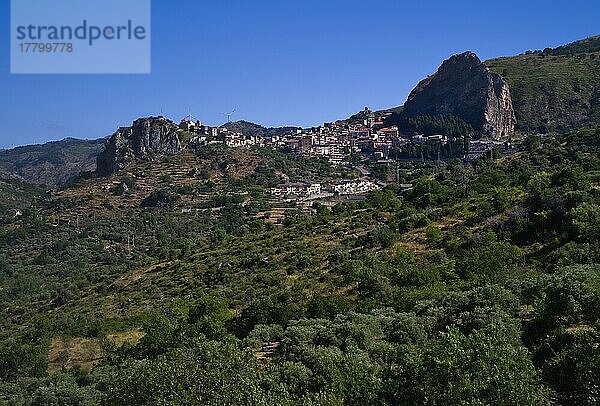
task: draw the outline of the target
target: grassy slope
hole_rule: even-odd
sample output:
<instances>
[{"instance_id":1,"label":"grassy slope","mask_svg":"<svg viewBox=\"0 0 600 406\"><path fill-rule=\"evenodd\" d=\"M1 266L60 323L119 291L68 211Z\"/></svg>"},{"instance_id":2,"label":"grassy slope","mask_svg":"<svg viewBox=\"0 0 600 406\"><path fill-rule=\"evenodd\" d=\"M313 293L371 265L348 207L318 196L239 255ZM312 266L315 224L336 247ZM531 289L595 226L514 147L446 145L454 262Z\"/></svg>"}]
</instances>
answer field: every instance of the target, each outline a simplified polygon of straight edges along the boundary
<instances>
[{"instance_id":1,"label":"grassy slope","mask_svg":"<svg viewBox=\"0 0 600 406\"><path fill-rule=\"evenodd\" d=\"M309 246L311 255L327 256L327 248L340 238L328 235L329 226L324 224L314 230L300 225L285 230L274 226L239 239L228 235L221 241L211 241L211 235L222 220L219 211L205 211L193 214L181 214L181 207L198 207L223 194L246 194L245 203L258 202L264 207L290 205L271 200L264 195L265 185L254 184L255 178L249 179L259 166L276 173L285 173L292 181L309 180L325 182L356 175L345 169L335 169L320 160L298 160L274 151L257 151L213 147L196 156L192 151L156 162L132 164L125 172L105 178L82 179L49 195L38 215L41 221L31 226L14 219L0 239L11 255L0 255L5 270L0 276L0 301L3 311L0 315L6 333L22 324L33 314L44 314L67 326L86 329L86 320L106 320L111 326L102 331L136 331L136 318L153 309L170 306L172 298L190 294L198 288L226 296L241 304L252 291L254 297L267 296L272 287L292 283L299 275L286 277L284 268L296 263L295 253ZM100 352L99 339L55 337L49 352L50 371L77 364L88 367L97 362ZM193 192L180 195L181 201L169 209L143 211L139 208L141 200L156 189L169 190L176 195L182 186L192 188ZM272 266L259 270L255 267L247 268L246 258L272 257ZM19 180L0 184L1 200L13 199ZM314 272L300 279L305 292L320 284ZM112 193L124 178L133 181L132 189L122 194ZM31 191L38 188L29 186L19 201L25 204L32 199ZM189 257L182 252L191 247L199 254ZM223 227L235 234L237 225L226 223ZM133 236L137 239L134 246L123 236ZM119 320L113 326L109 320Z\"/></svg>"},{"instance_id":2,"label":"grassy slope","mask_svg":"<svg viewBox=\"0 0 600 406\"><path fill-rule=\"evenodd\" d=\"M206 205L221 195L244 195L244 204L257 204L265 210L291 204L272 200L265 195L265 185L256 184L255 171L259 166L273 173L284 172L292 181L311 180L324 182L354 176L352 172L342 168L336 169L319 160L298 160L273 151L255 151L214 147L199 156L189 152L156 162L133 164L127 171L110 177L80 180L48 196L37 216L39 223L24 225L16 220L8 229L23 227L23 233L6 235L2 242L14 253L10 256L0 256L15 271L0 275L0 286L3 280L13 286L10 292L0 289L0 303L6 293L23 300L12 300L5 317L19 324L24 312L45 310L55 305L62 287L78 285L77 292L67 292L68 301L76 303L80 299L93 304L88 307L75 307L72 314L108 317L117 317L143 312L142 302L150 306L161 301L158 294L173 295L169 290L174 283L164 277L182 265L169 257L177 258L186 245L200 245L200 252L212 252L217 259L237 254L238 245L226 246L228 239L214 246L209 237L214 228L221 226L234 235L241 224L236 223L245 210L230 212L228 221L221 221L219 210L207 210ZM143 211L140 207L141 201L158 188L180 196L180 201L168 209ZM116 297L136 298L140 295L140 301L123 303L136 310L121 311ZM9 190L0 182L1 203L15 195L15 185ZM114 191L125 178L133 184L129 191L117 195ZM273 245L283 236L267 232L264 237ZM29 187L21 200L28 203L37 187ZM198 212L183 214L181 208L204 207ZM137 242L133 248L123 236L135 236ZM249 240L248 247L262 243L263 235L259 234L256 242ZM160 280L140 289L140 283L156 278ZM213 261L202 260L204 270ZM173 280L183 282L181 274ZM180 192L182 188L189 188L185 193ZM176 267L163 268L174 263Z\"/></svg>"},{"instance_id":3,"label":"grassy slope","mask_svg":"<svg viewBox=\"0 0 600 406\"><path fill-rule=\"evenodd\" d=\"M72 223L53 227L45 223L23 235L10 230L0 241L10 256L0 256L5 265L0 277L0 320L6 328L4 334L9 335L29 323L31 315L42 314L51 318L60 328L61 334L53 337L49 353L51 370L60 369L60 363L90 365L99 360L101 336L91 332L96 328L107 334L122 333L134 342L139 336L140 316L157 309L172 306L176 298L186 298L199 291L227 299L233 311L239 312L249 303L270 296L284 295L289 303L304 305L315 295L341 294L353 301L358 310L368 311L370 302L355 282L348 282L337 268L349 258L361 260L376 274L405 282L383 283L382 296L396 297L410 305L420 299L435 298L450 290L460 289L474 282L456 277L454 262L461 259L460 244L490 227L486 223L492 218L506 220L508 212L486 213L483 208L498 199L493 192L473 194L448 205L443 202L430 207L431 227L419 226L396 234L397 239L385 246L362 238L404 218L406 214L394 209L377 209L372 206L354 207L342 212L307 218L281 226L255 223L246 218L247 232L236 235L235 230L219 237L215 230L220 227L221 213L209 213L193 216L167 209L141 211L133 204L111 212L111 216L77 227ZM548 256L548 248L540 244L525 244L520 247L526 258L519 272L538 271ZM508 209L524 204L528 197L518 188L506 187ZM243 160L254 164L253 151L229 150L234 156L224 155L214 163L224 160L231 164ZM70 186L65 192L86 195L97 189L96 179ZM522 153L496 163L506 170L529 161L527 154ZM169 164L174 171L182 169L177 159L136 168L151 172L153 165L164 172ZM414 257L419 269L404 275L395 270L407 262L407 252ZM431 240L430 227L441 229L441 239ZM566 144L558 148L564 156L573 156ZM136 234L136 246L132 248L125 236ZM61 359L60 353L71 354L72 361ZM253 171L235 172L241 179ZM235 188L235 184L224 182L219 187ZM188 165L195 166L190 156L183 156ZM379 280L371 280L376 290ZM439 241L445 241L446 254ZM110 196L114 200L129 197ZM78 205L85 206L90 202L82 201ZM270 157L274 162L283 157Z\"/></svg>"},{"instance_id":4,"label":"grassy slope","mask_svg":"<svg viewBox=\"0 0 600 406\"><path fill-rule=\"evenodd\" d=\"M71 226L45 227L37 237L31 236L15 244L17 254L8 261L12 265L23 264L22 283L42 286L47 289L23 290L21 300L13 300L5 306L3 317L5 325L15 328L35 313L47 314L59 323L64 320L69 328L82 329L77 320L117 320L117 330L135 332L140 327L137 318L155 309L171 306L173 298L186 297L199 290L212 295L227 298L235 309L241 309L249 302L283 294L289 296L291 302L302 303L314 296L342 293L361 305L360 299L353 294L354 284L347 285L334 269L338 266L333 258L336 252L353 252L353 256L366 259L373 267L386 267L388 262L403 256L407 249L424 266L435 265L437 249L429 245L424 226L405 233L389 247L357 245L357 239L381 228L383 221L394 213L367 208L320 219L302 220L295 224L257 229L242 237L228 236L218 242L205 237L210 234L218 215L204 215L192 217L178 213L162 213L158 218L153 212L117 211L115 217L95 222L81 229ZM52 371L63 361L67 365L90 365L98 361L101 353L98 338L54 339L49 356ZM433 223L447 234L464 234L478 230L478 224L466 226L464 219L473 218L482 199L469 199L445 210L445 215ZM406 289L407 301L436 296L453 286L435 282L432 286ZM204 236L196 240L192 251L184 255L180 248L192 235ZM137 241L135 249L116 236L131 233L136 229ZM60 304L58 297L63 286L78 286L77 290L69 289L65 304ZM61 360L57 353L71 353L71 361ZM108 321L107 334L115 327ZM84 343L87 351L78 350ZM48 243L60 239L62 244ZM160 240L169 234L168 241ZM13 285L22 285L17 279Z\"/></svg>"},{"instance_id":5,"label":"grassy slope","mask_svg":"<svg viewBox=\"0 0 600 406\"><path fill-rule=\"evenodd\" d=\"M552 50L516 56L493 59L486 62L490 69L506 78L510 85L519 128L523 131L529 132L553 130L564 130L578 127L582 125L597 125L600 121L600 90L597 85L600 81L600 50L597 43L599 36Z\"/></svg>"}]
</instances>

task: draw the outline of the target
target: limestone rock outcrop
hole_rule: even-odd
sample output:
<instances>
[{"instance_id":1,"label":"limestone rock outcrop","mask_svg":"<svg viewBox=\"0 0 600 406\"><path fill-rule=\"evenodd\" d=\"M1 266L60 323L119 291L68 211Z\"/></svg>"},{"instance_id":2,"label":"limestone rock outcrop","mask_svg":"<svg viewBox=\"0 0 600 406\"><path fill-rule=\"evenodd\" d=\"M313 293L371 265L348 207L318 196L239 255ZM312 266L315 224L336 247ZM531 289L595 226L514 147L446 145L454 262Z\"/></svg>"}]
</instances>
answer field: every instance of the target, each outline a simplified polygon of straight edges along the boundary
<instances>
[{"instance_id":1,"label":"limestone rock outcrop","mask_svg":"<svg viewBox=\"0 0 600 406\"><path fill-rule=\"evenodd\" d=\"M175 155L180 153L183 148L182 142L178 134L178 125L163 117L150 117L136 120L131 127L123 127L118 129L106 142L103 149L97 157L97 173L103 177L119 171L131 162L140 161L151 161L158 157Z\"/></svg>"},{"instance_id":2,"label":"limestone rock outcrop","mask_svg":"<svg viewBox=\"0 0 600 406\"><path fill-rule=\"evenodd\" d=\"M490 71L473 52L466 52L451 57L442 64L436 73L421 81L410 94L404 106L403 112L408 116L428 115L433 116L451 114L469 123L472 127L485 135L494 139L504 139L510 137L514 132L516 120L508 83L499 75Z\"/></svg>"}]
</instances>

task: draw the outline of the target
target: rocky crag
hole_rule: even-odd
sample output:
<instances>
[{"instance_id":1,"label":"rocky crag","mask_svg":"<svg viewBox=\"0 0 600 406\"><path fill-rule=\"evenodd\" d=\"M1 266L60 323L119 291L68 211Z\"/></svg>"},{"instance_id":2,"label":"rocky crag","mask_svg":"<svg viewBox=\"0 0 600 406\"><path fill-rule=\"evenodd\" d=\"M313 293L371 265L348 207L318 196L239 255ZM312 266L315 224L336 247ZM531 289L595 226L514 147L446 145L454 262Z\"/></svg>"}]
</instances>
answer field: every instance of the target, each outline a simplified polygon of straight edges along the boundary
<instances>
[{"instance_id":1,"label":"rocky crag","mask_svg":"<svg viewBox=\"0 0 600 406\"><path fill-rule=\"evenodd\" d=\"M110 175L126 167L129 163L137 161L150 161L158 157L176 155L180 153L184 147L177 124L163 117L150 117L136 120L131 127L123 127L118 129L106 142L103 149L97 158L97 173L102 176Z\"/></svg>"},{"instance_id":2,"label":"rocky crag","mask_svg":"<svg viewBox=\"0 0 600 406\"><path fill-rule=\"evenodd\" d=\"M451 57L442 64L436 73L421 81L410 94L404 106L403 113L407 116L426 116L453 115L465 121L485 135L495 139L501 139L509 137L514 133L516 122L509 86L507 82L499 75L490 71L473 52L467 52Z\"/></svg>"}]
</instances>

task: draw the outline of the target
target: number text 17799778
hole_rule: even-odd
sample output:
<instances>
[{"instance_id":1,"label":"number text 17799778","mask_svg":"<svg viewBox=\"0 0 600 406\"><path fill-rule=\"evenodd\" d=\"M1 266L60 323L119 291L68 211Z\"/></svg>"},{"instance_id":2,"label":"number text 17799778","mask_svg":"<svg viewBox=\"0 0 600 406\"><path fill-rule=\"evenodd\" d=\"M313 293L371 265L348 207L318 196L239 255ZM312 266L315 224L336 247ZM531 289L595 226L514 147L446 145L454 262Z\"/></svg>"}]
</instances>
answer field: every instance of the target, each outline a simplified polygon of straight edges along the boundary
<instances>
[{"instance_id":1,"label":"number text 17799778","mask_svg":"<svg viewBox=\"0 0 600 406\"><path fill-rule=\"evenodd\" d=\"M42 53L54 53L73 52L74 48L72 43L64 43L50 42L44 43L32 42L30 43L20 43L19 46L20 52L25 53L33 53L37 52Z\"/></svg>"}]
</instances>

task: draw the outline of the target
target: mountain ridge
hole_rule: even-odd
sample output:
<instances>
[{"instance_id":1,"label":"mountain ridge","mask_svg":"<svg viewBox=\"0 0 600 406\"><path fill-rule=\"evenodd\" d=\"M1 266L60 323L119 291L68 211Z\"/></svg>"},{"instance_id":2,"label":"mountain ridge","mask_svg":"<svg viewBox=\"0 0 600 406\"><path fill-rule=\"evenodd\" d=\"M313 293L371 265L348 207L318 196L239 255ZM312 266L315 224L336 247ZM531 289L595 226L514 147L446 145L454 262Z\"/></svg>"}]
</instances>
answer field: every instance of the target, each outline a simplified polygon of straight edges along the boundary
<instances>
[{"instance_id":1,"label":"mountain ridge","mask_svg":"<svg viewBox=\"0 0 600 406\"><path fill-rule=\"evenodd\" d=\"M568 131L583 126L592 126L600 124L600 50L600 36L593 36L554 48L535 51L528 51L520 55L494 58L484 62L491 70L505 78L509 84L512 92L513 103L517 119L517 129L526 133L545 133L553 131Z\"/></svg>"},{"instance_id":2,"label":"mountain ridge","mask_svg":"<svg viewBox=\"0 0 600 406\"><path fill-rule=\"evenodd\" d=\"M0 173L3 177L20 179L36 185L57 186L70 180L81 172L94 170L96 157L103 145L105 138L93 140L84 140L69 137L59 141L53 141L43 144L20 146L12 149L0 150Z\"/></svg>"},{"instance_id":3,"label":"mountain ridge","mask_svg":"<svg viewBox=\"0 0 600 406\"><path fill-rule=\"evenodd\" d=\"M221 126L231 131L242 133L243 135L250 136L261 136L266 137L282 135L302 127L291 126L271 127L265 127L259 124L252 122L244 120L237 120L239 121L231 122L227 123Z\"/></svg>"},{"instance_id":4,"label":"mountain ridge","mask_svg":"<svg viewBox=\"0 0 600 406\"><path fill-rule=\"evenodd\" d=\"M482 62L491 72L506 80L510 89L511 100L516 120L516 130L525 133L545 133L551 131L566 131L583 126L592 126L600 124L600 72L600 34L553 48L536 51L528 51L520 55L495 58ZM0 175L6 178L15 178L39 185L58 186L77 176L81 172L94 171L97 156L101 150L106 138L94 140L82 140L67 138L60 141L54 141L38 145L24 146L0 151ZM298 128L293 126L275 127L268 128L249 121L241 120L222 125L222 127L251 136L259 135L266 136L280 135ZM449 122L455 130L476 133L478 125L468 118L450 115L441 115L441 122ZM389 121L385 124L397 124L400 113L411 110L409 102L409 110L402 106L381 110L375 113L391 113L396 116L396 120ZM432 81L431 76L422 80L411 93L413 100L415 90ZM360 116L361 111L344 120L337 121L351 121ZM418 131L414 124L410 124L410 131ZM425 118L434 119L434 114L426 114ZM410 94L407 102L411 100Z\"/></svg>"}]
</instances>

